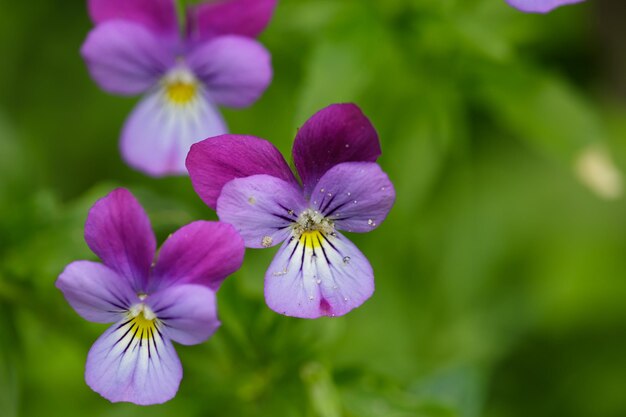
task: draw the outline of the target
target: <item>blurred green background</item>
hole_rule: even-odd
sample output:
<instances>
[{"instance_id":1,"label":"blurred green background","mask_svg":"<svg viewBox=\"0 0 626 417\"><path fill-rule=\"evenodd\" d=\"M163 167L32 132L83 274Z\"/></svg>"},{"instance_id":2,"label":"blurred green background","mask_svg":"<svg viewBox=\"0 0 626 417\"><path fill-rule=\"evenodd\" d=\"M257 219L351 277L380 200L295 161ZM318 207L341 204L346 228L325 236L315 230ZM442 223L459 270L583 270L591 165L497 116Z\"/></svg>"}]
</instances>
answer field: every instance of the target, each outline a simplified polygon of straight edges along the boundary
<instances>
[{"instance_id":1,"label":"blurred green background","mask_svg":"<svg viewBox=\"0 0 626 417\"><path fill-rule=\"evenodd\" d=\"M90 79L77 51L91 27L84 2L54 0L6 1L0 7L0 362L0 415L4 417L80 416L447 417L622 417L626 415L626 214L621 173L626 167L626 69L624 51L626 9L623 2L595 0L546 15L525 15L506 6L503 0L280 0L274 20L261 39L273 54L275 80L265 96L250 109L224 112L232 131L269 138L288 156L296 129L315 111L334 102L357 102L378 128L384 150L380 162L397 186L397 204L385 224L373 233L351 236L373 263L378 291L365 305L342 318L309 321L287 318L271 312L263 302L263 274L275 251L248 250L244 267L227 281L218 295L222 329L205 345L178 348L186 372L177 398L165 405L143 408L127 404L110 404L85 386L83 374L87 350L107 326L85 322L73 312L53 283L65 265L76 259L95 259L82 239L83 225L89 206L116 186L130 187L146 208L161 241L173 230L195 219L216 218L194 193L187 178L152 180L123 165L118 150L118 131L137 100L106 95Z\"/></svg>"}]
</instances>

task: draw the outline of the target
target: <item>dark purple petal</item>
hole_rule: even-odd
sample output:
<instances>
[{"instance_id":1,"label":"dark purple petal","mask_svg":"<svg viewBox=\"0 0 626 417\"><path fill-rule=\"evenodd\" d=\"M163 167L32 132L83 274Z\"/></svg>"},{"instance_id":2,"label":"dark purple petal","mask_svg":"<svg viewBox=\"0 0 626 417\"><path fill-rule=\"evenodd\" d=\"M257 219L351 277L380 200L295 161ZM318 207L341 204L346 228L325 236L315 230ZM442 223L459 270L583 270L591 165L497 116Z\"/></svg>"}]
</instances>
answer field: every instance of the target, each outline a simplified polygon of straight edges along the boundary
<instances>
[{"instance_id":1,"label":"dark purple petal","mask_svg":"<svg viewBox=\"0 0 626 417\"><path fill-rule=\"evenodd\" d=\"M186 175L185 160L191 145L208 137L225 133L227 128L218 110L206 97L204 93L199 93L191 102L184 104L180 104L168 101L166 92L162 90L157 90L146 96L138 105L128 119L123 130L121 144L122 155L129 165L149 175L157 177L169 175Z\"/></svg>"},{"instance_id":2,"label":"dark purple petal","mask_svg":"<svg viewBox=\"0 0 626 417\"><path fill-rule=\"evenodd\" d=\"M95 342L88 354L85 376L87 384L96 392L112 402L130 402L141 405L160 404L173 398L177 392L182 376L182 367L172 344L163 334L161 329L154 322L150 324L132 319L124 319L111 327Z\"/></svg>"},{"instance_id":3,"label":"dark purple petal","mask_svg":"<svg viewBox=\"0 0 626 417\"><path fill-rule=\"evenodd\" d=\"M393 185L378 164L369 162L350 162L337 165L330 169L321 179L312 193L313 207L333 221L337 229L359 233L371 231L382 223L393 206L395 199L395 191Z\"/></svg>"},{"instance_id":4,"label":"dark purple petal","mask_svg":"<svg viewBox=\"0 0 626 417\"><path fill-rule=\"evenodd\" d=\"M68 265L58 278L55 286L62 291L67 301L81 317L89 321L103 323L110 323L118 321L136 299L136 294L130 286L126 279L121 277L114 271L102 264L88 261L78 261Z\"/></svg>"},{"instance_id":5,"label":"dark purple petal","mask_svg":"<svg viewBox=\"0 0 626 417\"><path fill-rule=\"evenodd\" d=\"M208 206L215 209L217 200L224 185L235 178L241 178L259 174L267 174L297 185L297 181L283 157L273 144L265 140L250 136L224 135L207 139L192 146L188 156L186 165L195 191Z\"/></svg>"},{"instance_id":6,"label":"dark purple petal","mask_svg":"<svg viewBox=\"0 0 626 417\"><path fill-rule=\"evenodd\" d=\"M90 32L81 49L81 53L87 65L92 77L102 89L114 94L131 95L138 94L147 90L154 85L175 62L175 57L161 43L159 38L142 26L132 23L121 21L113 21L98 26Z\"/></svg>"},{"instance_id":7,"label":"dark purple petal","mask_svg":"<svg viewBox=\"0 0 626 417\"><path fill-rule=\"evenodd\" d=\"M293 148L293 159L298 172L303 183L306 195L310 194L321 177L332 167L342 162L375 162L381 153L380 145L377 133L368 119L355 104L334 104L318 112L306 122L298 132Z\"/></svg>"},{"instance_id":8,"label":"dark purple petal","mask_svg":"<svg viewBox=\"0 0 626 417\"><path fill-rule=\"evenodd\" d=\"M585 0L506 0L510 5L522 11L533 13L546 13L560 6L565 5L579 3Z\"/></svg>"},{"instance_id":9,"label":"dark purple petal","mask_svg":"<svg viewBox=\"0 0 626 417\"><path fill-rule=\"evenodd\" d=\"M212 100L221 105L232 107L245 107L254 103L268 87L272 78L271 58L269 52L259 43L255 40L239 36L222 36L202 44L195 49L187 56L187 62L197 77L203 81Z\"/></svg>"},{"instance_id":10,"label":"dark purple petal","mask_svg":"<svg viewBox=\"0 0 626 417\"><path fill-rule=\"evenodd\" d=\"M146 301L158 318L164 325L163 330L164 334L173 341L185 345L192 345L204 342L216 331L220 324L217 316L216 299L214 291L206 287L198 285L177 285L166 289L149 296Z\"/></svg>"},{"instance_id":11,"label":"dark purple petal","mask_svg":"<svg viewBox=\"0 0 626 417\"><path fill-rule=\"evenodd\" d=\"M269 307L280 314L303 318L317 318L323 316L341 316L364 303L374 292L374 280L372 268L363 254L347 239L339 233L325 235L319 232L309 232L285 242L275 257L265 276L265 298Z\"/></svg>"},{"instance_id":12,"label":"dark purple petal","mask_svg":"<svg viewBox=\"0 0 626 417\"><path fill-rule=\"evenodd\" d=\"M85 240L93 252L101 258L105 265L117 272L121 277L127 280L136 293L143 291L146 285L156 248L156 243L149 219L141 206L132 194L127 189L117 189L97 202L90 210L85 227Z\"/></svg>"},{"instance_id":13,"label":"dark purple petal","mask_svg":"<svg viewBox=\"0 0 626 417\"><path fill-rule=\"evenodd\" d=\"M173 285L186 283L204 285L216 291L226 277L239 269L243 261L245 249L243 241L233 226L219 222L197 221L181 228L168 238L161 248L158 256L158 260L153 272L153 281L150 287L155 290Z\"/></svg>"},{"instance_id":14,"label":"dark purple petal","mask_svg":"<svg viewBox=\"0 0 626 417\"><path fill-rule=\"evenodd\" d=\"M243 238L247 247L254 248L270 247L279 244L287 238L291 231L291 226L297 221L299 213L306 208L306 203L299 188L293 184L269 175L255 175L249 177L236 179L229 182L223 188L217 204L217 212L220 220L234 225Z\"/></svg>"},{"instance_id":15,"label":"dark purple petal","mask_svg":"<svg viewBox=\"0 0 626 417\"><path fill-rule=\"evenodd\" d=\"M188 27L188 36L192 41L201 42L218 36L231 34L254 38L262 32L268 24L271 18L277 2L276 0L219 0L215 2L209 2L195 6L189 7L187 15Z\"/></svg>"},{"instance_id":16,"label":"dark purple petal","mask_svg":"<svg viewBox=\"0 0 626 417\"><path fill-rule=\"evenodd\" d=\"M94 23L99 24L112 20L121 20L133 22L141 25L155 32L170 37L178 36L178 23L175 2L174 0L89 0L88 5L89 13Z\"/></svg>"}]
</instances>

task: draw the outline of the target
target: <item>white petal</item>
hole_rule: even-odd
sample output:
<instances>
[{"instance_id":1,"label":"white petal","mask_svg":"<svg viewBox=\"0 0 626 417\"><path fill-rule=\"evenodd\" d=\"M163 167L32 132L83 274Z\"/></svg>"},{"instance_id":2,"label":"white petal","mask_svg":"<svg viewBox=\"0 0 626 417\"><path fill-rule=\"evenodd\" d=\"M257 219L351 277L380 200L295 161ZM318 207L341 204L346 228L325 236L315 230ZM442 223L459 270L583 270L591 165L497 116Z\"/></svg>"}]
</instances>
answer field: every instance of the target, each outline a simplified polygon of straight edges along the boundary
<instances>
[{"instance_id":1,"label":"white petal","mask_svg":"<svg viewBox=\"0 0 626 417\"><path fill-rule=\"evenodd\" d=\"M324 234L320 232L309 232L285 242L275 257L265 276L265 295L268 306L278 313L301 318L317 318L323 316L341 316L362 304L373 294L374 288L373 272L368 261L355 245L339 233L331 234Z\"/></svg>"},{"instance_id":2,"label":"white petal","mask_svg":"<svg viewBox=\"0 0 626 417\"><path fill-rule=\"evenodd\" d=\"M128 164L150 175L157 176L187 174L185 160L191 145L204 139L226 133L227 129L222 117L215 105L209 101L203 89L199 86L197 92L189 102L183 104L174 102L170 99L164 87L147 95L138 105L128 119L123 131L121 147L123 155Z\"/></svg>"},{"instance_id":3,"label":"white petal","mask_svg":"<svg viewBox=\"0 0 626 417\"><path fill-rule=\"evenodd\" d=\"M136 318L118 323L105 332L94 344L89 352L86 367L86 382L95 391L112 402L130 402L141 405L158 404L169 400L175 396L182 378L182 367L171 342L163 336L158 324L148 326L145 321L138 323Z\"/></svg>"}]
</instances>

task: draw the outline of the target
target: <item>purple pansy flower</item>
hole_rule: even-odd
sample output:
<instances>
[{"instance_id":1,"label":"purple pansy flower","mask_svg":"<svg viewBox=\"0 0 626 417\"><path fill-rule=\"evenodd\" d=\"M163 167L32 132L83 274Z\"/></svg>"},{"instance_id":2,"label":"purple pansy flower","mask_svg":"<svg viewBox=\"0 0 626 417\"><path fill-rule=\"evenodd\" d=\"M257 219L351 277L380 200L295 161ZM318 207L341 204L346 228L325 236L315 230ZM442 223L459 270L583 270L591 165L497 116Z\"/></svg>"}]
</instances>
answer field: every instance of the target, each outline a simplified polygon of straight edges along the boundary
<instances>
[{"instance_id":1,"label":"purple pansy flower","mask_svg":"<svg viewBox=\"0 0 626 417\"><path fill-rule=\"evenodd\" d=\"M510 5L522 11L532 13L546 13L558 7L565 5L583 2L585 0L506 0Z\"/></svg>"},{"instance_id":2,"label":"purple pansy flower","mask_svg":"<svg viewBox=\"0 0 626 417\"><path fill-rule=\"evenodd\" d=\"M185 158L191 145L204 138L225 133L227 128L217 108L218 105L237 108L249 106L256 101L269 85L272 77L271 59L267 50L254 39L268 24L276 4L276 0L225 0L190 7L187 12L186 34L181 36L174 0L89 0L89 12L96 26L89 34L81 50L92 77L107 92L123 95L146 94L128 119L122 132L121 151L128 164L148 174L155 176L185 174Z\"/></svg>"},{"instance_id":3,"label":"purple pansy flower","mask_svg":"<svg viewBox=\"0 0 626 417\"><path fill-rule=\"evenodd\" d=\"M182 377L182 368L171 341L186 345L198 344L208 339L219 326L216 310L215 293L223 280L241 266L245 249L243 240L232 226L224 223L198 221L183 227L169 237L162 247L155 263L156 241L149 220L136 199L126 189L118 189L96 203L90 211L85 228L85 239L92 251L100 257L103 263L80 261L68 265L58 279L56 285L76 312L86 320L101 323L115 323L94 344L88 354L85 376L87 384L95 391L112 402L125 401L143 405L161 403L175 397Z\"/></svg>"},{"instance_id":4,"label":"purple pansy flower","mask_svg":"<svg viewBox=\"0 0 626 417\"><path fill-rule=\"evenodd\" d=\"M395 200L394 186L376 162L381 153L378 136L374 128L356 105L338 104L326 108L314 115L298 132L293 149L293 160L303 185L298 182L281 154L271 143L257 137L228 135L208 139L193 146L187 158L187 165L195 190L207 205L217 210L220 220L233 224L241 234L247 247L260 248L282 245L265 275L265 295L268 306L279 313L302 318L316 318L322 316L340 316L359 306L371 296L374 290L374 275L368 260L339 230L361 233L376 229L385 219Z\"/></svg>"}]
</instances>

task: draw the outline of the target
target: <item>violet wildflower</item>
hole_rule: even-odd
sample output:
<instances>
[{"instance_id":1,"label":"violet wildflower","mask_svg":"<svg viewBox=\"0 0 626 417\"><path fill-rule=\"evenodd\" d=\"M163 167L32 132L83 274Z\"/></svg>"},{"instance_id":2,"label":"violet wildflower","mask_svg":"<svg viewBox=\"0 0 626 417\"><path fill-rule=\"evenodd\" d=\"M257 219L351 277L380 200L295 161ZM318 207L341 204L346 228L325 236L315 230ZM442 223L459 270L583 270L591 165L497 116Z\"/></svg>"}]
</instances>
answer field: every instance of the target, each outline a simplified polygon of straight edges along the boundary
<instances>
[{"instance_id":1,"label":"violet wildflower","mask_svg":"<svg viewBox=\"0 0 626 417\"><path fill-rule=\"evenodd\" d=\"M506 0L510 5L522 11L532 13L546 13L558 7L565 5L579 3L585 0Z\"/></svg>"},{"instance_id":2,"label":"violet wildflower","mask_svg":"<svg viewBox=\"0 0 626 417\"><path fill-rule=\"evenodd\" d=\"M94 344L88 354L85 376L87 384L95 391L112 402L125 401L143 405L161 403L174 398L182 377L182 368L171 341L186 345L198 344L208 339L219 326L216 310L215 293L223 280L241 266L245 249L243 241L231 225L215 222L195 222L183 227L169 237L160 250L158 260L154 263L156 248L155 237L146 214L131 193L124 189L118 189L96 203L90 211L85 228L85 240L94 253L100 257L103 263L80 261L69 264L59 277L56 284L75 311L86 320L101 323L114 323Z\"/></svg>"},{"instance_id":3,"label":"violet wildflower","mask_svg":"<svg viewBox=\"0 0 626 417\"><path fill-rule=\"evenodd\" d=\"M268 25L277 0L224 0L190 7L187 11L185 36L181 35L174 0L88 0L89 12L96 26L89 34L81 50L92 77L107 92L122 95L146 94L126 122L121 136L121 150L126 163L152 176L186 174L185 158L191 145L202 139L227 132L227 128L217 106L240 108L253 104L267 88L272 78L272 71L269 52L254 38Z\"/></svg>"},{"instance_id":4,"label":"violet wildflower","mask_svg":"<svg viewBox=\"0 0 626 417\"><path fill-rule=\"evenodd\" d=\"M293 148L293 160L303 185L298 182L281 154L271 143L257 137L228 135L208 139L192 146L186 162L195 190L207 205L217 210L220 220L234 225L249 248L266 248L283 243L265 275L265 298L269 307L281 314L305 318L343 315L359 306L374 293L373 271L366 257L339 230L359 233L372 231L384 221L395 200L394 186L376 162L381 153L378 136L374 128L358 107L352 104L338 104L326 108L314 115L298 132Z\"/></svg>"}]
</instances>

